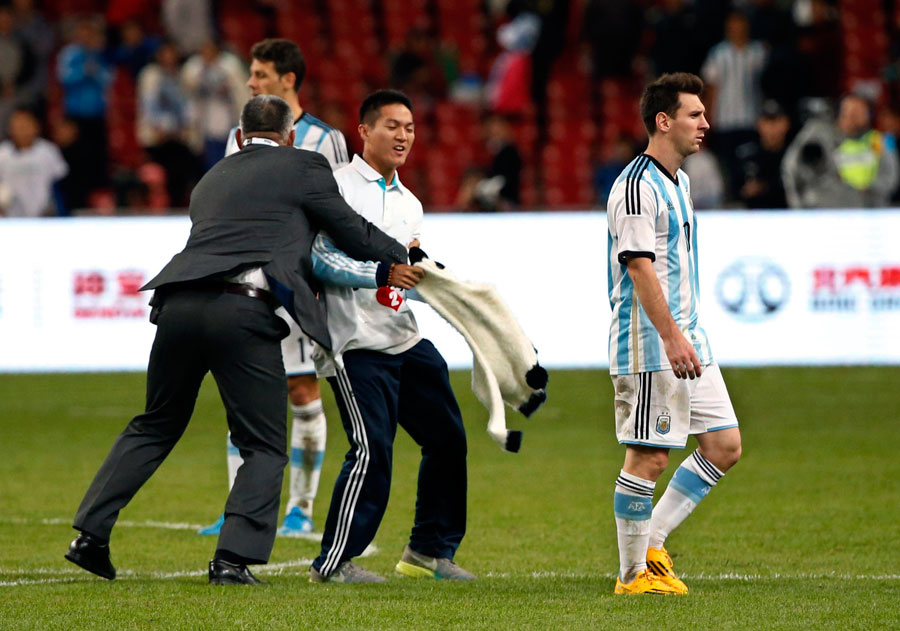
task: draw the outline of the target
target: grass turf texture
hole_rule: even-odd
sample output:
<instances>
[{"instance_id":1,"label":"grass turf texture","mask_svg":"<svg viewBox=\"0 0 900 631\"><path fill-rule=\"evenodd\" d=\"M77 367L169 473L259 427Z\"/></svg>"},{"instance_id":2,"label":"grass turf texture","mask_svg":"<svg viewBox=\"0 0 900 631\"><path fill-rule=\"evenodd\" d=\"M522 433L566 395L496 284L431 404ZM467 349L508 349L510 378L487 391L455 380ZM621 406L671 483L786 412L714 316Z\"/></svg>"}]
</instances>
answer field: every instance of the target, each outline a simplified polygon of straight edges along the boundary
<instances>
[{"instance_id":1,"label":"grass turf texture","mask_svg":"<svg viewBox=\"0 0 900 631\"><path fill-rule=\"evenodd\" d=\"M359 563L392 578L388 584L373 586L309 585L306 560L318 554L317 543L278 538L269 569L257 573L271 584L261 588L208 587L204 571L216 541L187 531L121 524L113 533L112 554L121 578L109 583L80 570L61 557L74 533L67 523L116 435L143 404L143 374L0 375L0 551L0 629L576 629L900 629L900 505L897 494L900 464L896 451L899 367L862 368L726 370L724 374L742 425L745 457L667 543L692 593L684 598L612 596L617 562L611 497L624 452L614 441L610 381L605 372L552 371L549 402L529 421L510 414L510 424L526 431L521 454L503 454L483 431L486 414L470 393L467 372L451 375L470 433L469 531L456 560L482 578L472 584L403 580L392 573L411 526L418 452L401 429L396 444L391 502L376 539L378 551ZM191 426L169 458L121 515L122 522L181 522L205 526L219 514L225 498L224 415L213 382L206 379ZM315 523L321 527L346 442L331 395L325 388L329 441ZM685 452L673 452L672 464L658 485L657 497Z\"/></svg>"}]
</instances>

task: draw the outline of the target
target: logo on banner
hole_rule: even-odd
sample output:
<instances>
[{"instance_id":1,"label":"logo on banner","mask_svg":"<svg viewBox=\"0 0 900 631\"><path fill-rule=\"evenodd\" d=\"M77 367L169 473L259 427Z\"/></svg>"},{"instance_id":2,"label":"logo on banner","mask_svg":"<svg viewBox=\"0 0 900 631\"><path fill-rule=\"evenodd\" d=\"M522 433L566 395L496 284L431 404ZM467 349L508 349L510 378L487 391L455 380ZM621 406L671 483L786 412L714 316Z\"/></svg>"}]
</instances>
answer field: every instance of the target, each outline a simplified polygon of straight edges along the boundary
<instances>
[{"instance_id":1,"label":"logo on banner","mask_svg":"<svg viewBox=\"0 0 900 631\"><path fill-rule=\"evenodd\" d=\"M96 270L74 272L72 285L74 312L75 319L121 319L144 318L148 314L147 297L140 294L139 289L145 282L145 272L136 270L103 271Z\"/></svg>"},{"instance_id":2,"label":"logo on banner","mask_svg":"<svg viewBox=\"0 0 900 631\"><path fill-rule=\"evenodd\" d=\"M784 269L769 259L753 257L746 257L736 261L722 271L717 280L715 291L718 299L723 308L737 318L749 322L759 322L774 316L788 302L790 294L790 280Z\"/></svg>"},{"instance_id":3,"label":"logo on banner","mask_svg":"<svg viewBox=\"0 0 900 631\"><path fill-rule=\"evenodd\" d=\"M830 265L821 265L813 270L811 307L813 311L826 312L854 312L865 307L875 312L900 310L900 263L890 265L852 265L848 266Z\"/></svg>"}]
</instances>

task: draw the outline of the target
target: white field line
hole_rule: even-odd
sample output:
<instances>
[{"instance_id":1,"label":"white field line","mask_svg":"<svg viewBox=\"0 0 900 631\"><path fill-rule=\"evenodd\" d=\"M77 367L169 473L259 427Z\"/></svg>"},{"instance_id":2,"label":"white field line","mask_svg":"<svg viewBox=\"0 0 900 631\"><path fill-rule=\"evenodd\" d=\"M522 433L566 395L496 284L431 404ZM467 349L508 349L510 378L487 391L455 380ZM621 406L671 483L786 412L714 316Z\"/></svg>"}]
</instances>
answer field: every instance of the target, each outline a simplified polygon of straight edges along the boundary
<instances>
[{"instance_id":1,"label":"white field line","mask_svg":"<svg viewBox=\"0 0 900 631\"><path fill-rule=\"evenodd\" d=\"M900 580L900 574L883 574L879 575L827 573L804 573L788 574L776 573L772 575L727 573L699 573L682 575L686 580L715 581L757 582L784 580L839 580L892 581ZM52 568L20 569L8 569L0 568L0 579L5 575L30 574L49 575L54 577L38 579L27 578L5 581L0 580L0 587L96 581L97 579L81 570ZM490 572L482 575L483 578L498 579L514 579L529 578L537 580L551 579L615 579L616 573L589 573L546 571L536 571L523 574ZM299 559L254 568L257 575L280 576L304 575L313 559ZM206 575L206 571L192 570L165 573L161 572L140 573L126 570L118 573L116 580L166 580L188 577L202 577ZM371 545L363 552L362 557L370 556L378 551L376 546Z\"/></svg>"},{"instance_id":2,"label":"white field line","mask_svg":"<svg viewBox=\"0 0 900 631\"><path fill-rule=\"evenodd\" d=\"M168 522L151 520L143 521L121 520L116 522L116 527L159 528L157 529L197 531L205 526L201 524L194 524L183 522ZM14 517L0 517L0 524L29 525L64 525L69 526L72 522L72 518L52 518L34 519ZM305 534L292 535L288 538L302 539L321 543L322 533L303 533Z\"/></svg>"},{"instance_id":3,"label":"white field line","mask_svg":"<svg viewBox=\"0 0 900 631\"><path fill-rule=\"evenodd\" d=\"M97 579L83 570L72 567L18 568L0 568L0 587L92 581ZM313 559L299 559L291 561L270 564L262 566L254 566L254 573L262 575L285 575L306 573ZM138 573L131 570L117 571L117 579L155 579L162 580L186 577L202 577L207 575L207 570L189 570L165 573L159 572ZM195 524L149 521L138 522L126 520L119 520L115 527L134 527L157 528L175 530L196 530L204 526ZM0 523L20 525L71 525L71 518L56 518L34 519L11 517L0 517ZM322 533L310 533L292 537L321 543ZM9 580L2 580L6 575L47 575L51 577L42 579L25 578ZM379 551L377 545L372 543L360 554L360 558L370 557Z\"/></svg>"},{"instance_id":4,"label":"white field line","mask_svg":"<svg viewBox=\"0 0 900 631\"><path fill-rule=\"evenodd\" d=\"M823 580L827 579L892 581L900 580L900 574L880 574L818 573L776 573L769 575L760 574L716 573L701 572L696 574L684 573L679 575L682 579L694 580L752 582L778 580ZM482 578L522 578L545 579L595 579L600 578L613 579L617 578L617 573L595 573L552 571L535 571L527 573L491 572L480 574Z\"/></svg>"},{"instance_id":5,"label":"white field line","mask_svg":"<svg viewBox=\"0 0 900 631\"><path fill-rule=\"evenodd\" d=\"M4 587L58 583L94 581L98 580L83 570L72 568L58 568L14 569L0 568L0 579L5 575L52 575L52 578L33 579L29 578L0 581L0 587ZM274 576L305 574L314 559L306 558L254 567L254 573L259 575ZM207 570L187 570L172 572L137 572L129 570L118 571L116 580L143 580L148 579L165 580L188 577L206 577ZM378 552L378 547L371 543L359 557L368 557Z\"/></svg>"},{"instance_id":6,"label":"white field line","mask_svg":"<svg viewBox=\"0 0 900 631\"><path fill-rule=\"evenodd\" d=\"M900 580L900 574L801 573L750 574L701 572L696 574L683 574L682 578L693 580L707 580L749 582L779 580L822 580L826 579L892 581ZM54 583L77 582L96 579L83 571L75 568L0 568L0 587ZM616 579L616 573L595 573L552 571L535 571L527 573L489 572L481 575L485 578L579 579ZM313 559L300 559L290 561L254 567L254 572L263 575L288 575L306 572ZM189 570L166 573L157 572L137 573L128 569L117 573L117 579L157 579L162 580L186 577L201 577L206 575L206 570ZM119 520L116 527L157 528L175 530L198 530L202 525L176 522ZM71 518L55 518L35 519L0 516L0 523L23 525L71 525ZM11 575L47 575L51 577L39 579L26 578L4 581L2 577ZM311 533L295 537L317 542L321 541L322 533ZM369 557L379 552L374 542L366 548L360 557Z\"/></svg>"}]
</instances>

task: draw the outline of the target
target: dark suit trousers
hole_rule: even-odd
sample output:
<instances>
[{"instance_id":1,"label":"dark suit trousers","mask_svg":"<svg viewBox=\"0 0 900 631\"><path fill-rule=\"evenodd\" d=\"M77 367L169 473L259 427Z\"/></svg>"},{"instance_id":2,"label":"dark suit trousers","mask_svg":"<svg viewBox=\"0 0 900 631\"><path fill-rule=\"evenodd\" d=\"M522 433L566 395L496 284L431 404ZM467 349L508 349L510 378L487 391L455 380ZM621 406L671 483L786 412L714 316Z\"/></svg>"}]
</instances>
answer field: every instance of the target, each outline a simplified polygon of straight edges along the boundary
<instances>
[{"instance_id":1,"label":"dark suit trousers","mask_svg":"<svg viewBox=\"0 0 900 631\"><path fill-rule=\"evenodd\" d=\"M364 350L350 350L343 355L344 369L328 380L334 391L350 446L335 486L323 535L321 553L312 566L329 576L340 563L359 555L373 539L386 509L390 489L393 445L398 422L421 448L422 459L419 470L414 524L409 546L419 553L438 558L453 558L466 530L467 456L466 437L460 411L449 383L447 365L429 340L422 340L413 348L396 355Z\"/></svg>"},{"instance_id":2,"label":"dark suit trousers","mask_svg":"<svg viewBox=\"0 0 900 631\"><path fill-rule=\"evenodd\" d=\"M254 563L267 563L275 539L283 471L286 464L286 382L279 343L288 328L266 303L256 298L224 293L219 289L179 288L163 295L154 315L158 327L148 364L146 411L134 418L117 438L80 505L73 524L76 529L108 539L120 511L162 463L184 432L191 417L201 382L208 371L212 371L227 412L227 420L233 442L244 459L226 503L224 523L217 548L230 551Z\"/></svg>"}]
</instances>

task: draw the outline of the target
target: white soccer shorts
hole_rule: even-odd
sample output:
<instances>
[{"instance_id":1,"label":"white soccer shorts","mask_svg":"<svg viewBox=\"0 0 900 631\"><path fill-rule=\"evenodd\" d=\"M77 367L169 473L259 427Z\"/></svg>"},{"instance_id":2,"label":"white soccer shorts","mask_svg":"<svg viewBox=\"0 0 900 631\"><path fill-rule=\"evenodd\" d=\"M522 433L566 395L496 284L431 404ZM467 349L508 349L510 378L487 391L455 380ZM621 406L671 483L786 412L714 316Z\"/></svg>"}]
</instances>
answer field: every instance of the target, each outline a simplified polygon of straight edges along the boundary
<instances>
[{"instance_id":1,"label":"white soccer shorts","mask_svg":"<svg viewBox=\"0 0 900 631\"><path fill-rule=\"evenodd\" d=\"M282 340L281 344L283 360L286 376L290 377L311 374L315 375L315 364L312 357L315 346L314 341L304 333L297 323L291 318L283 307L276 309L276 314L287 322L290 328L290 334Z\"/></svg>"},{"instance_id":2,"label":"white soccer shorts","mask_svg":"<svg viewBox=\"0 0 900 631\"><path fill-rule=\"evenodd\" d=\"M718 364L704 365L700 379L678 379L671 370L612 376L615 394L615 410L617 438L620 444L627 444L680 449L686 446L688 435L712 432L738 426L738 422Z\"/></svg>"}]
</instances>

